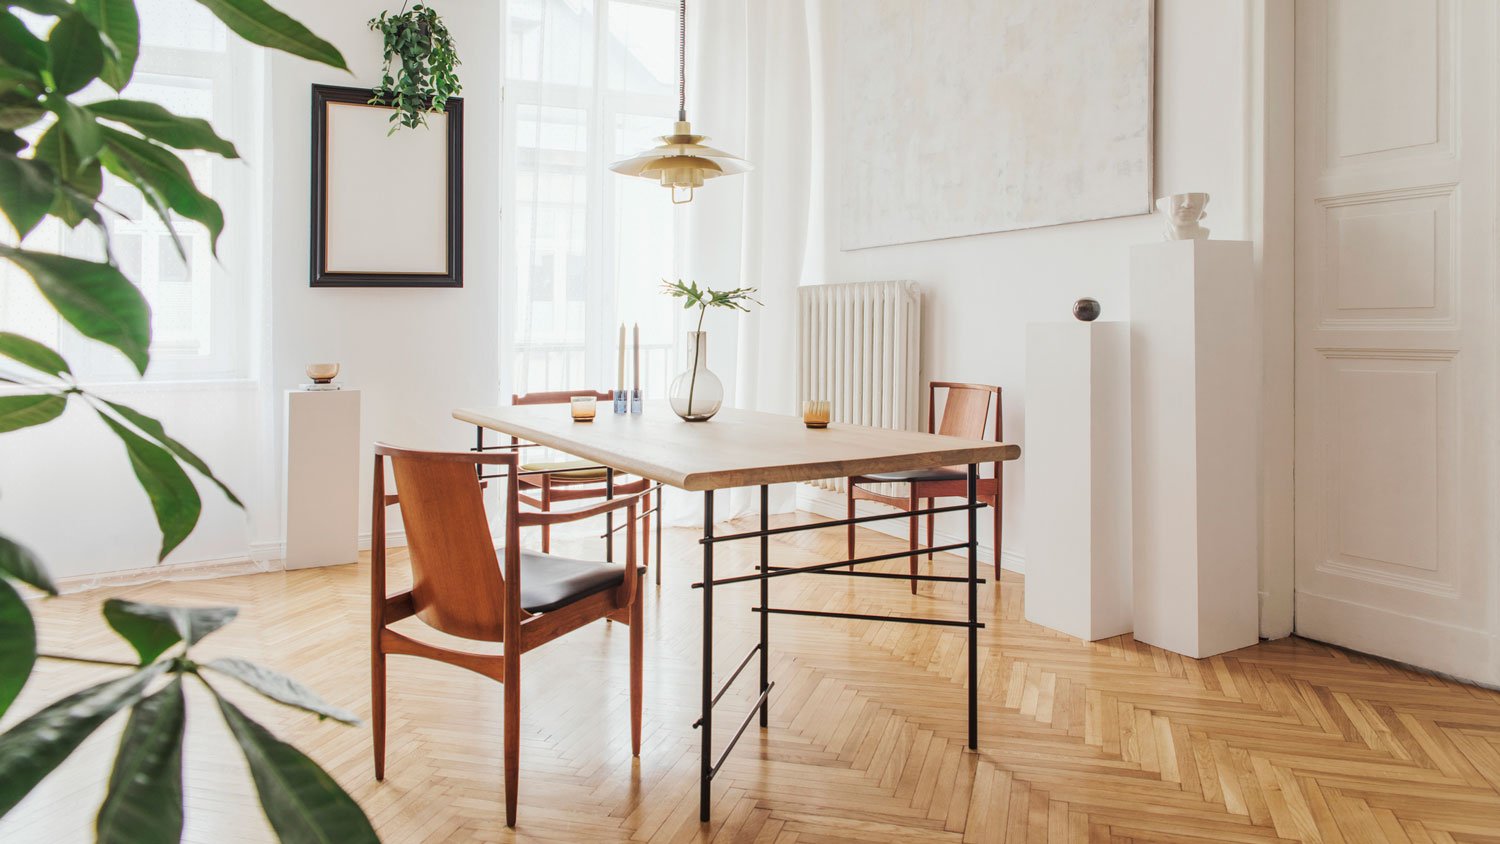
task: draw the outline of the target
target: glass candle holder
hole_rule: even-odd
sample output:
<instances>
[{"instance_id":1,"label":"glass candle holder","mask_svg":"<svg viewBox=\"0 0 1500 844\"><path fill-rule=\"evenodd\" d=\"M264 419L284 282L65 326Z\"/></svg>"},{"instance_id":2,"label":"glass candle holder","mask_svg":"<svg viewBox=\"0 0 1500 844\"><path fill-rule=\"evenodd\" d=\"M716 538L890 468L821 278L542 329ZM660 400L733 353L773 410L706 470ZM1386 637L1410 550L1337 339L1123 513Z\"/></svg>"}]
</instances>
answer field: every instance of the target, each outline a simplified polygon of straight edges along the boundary
<instances>
[{"instance_id":1,"label":"glass candle holder","mask_svg":"<svg viewBox=\"0 0 1500 844\"><path fill-rule=\"evenodd\" d=\"M594 396L573 396L570 401L570 407L572 418L575 422L592 422L595 418L597 401Z\"/></svg>"},{"instance_id":2,"label":"glass candle holder","mask_svg":"<svg viewBox=\"0 0 1500 844\"><path fill-rule=\"evenodd\" d=\"M810 400L803 403L803 420L806 427L819 429L827 427L830 421L831 413L831 402L826 400Z\"/></svg>"}]
</instances>

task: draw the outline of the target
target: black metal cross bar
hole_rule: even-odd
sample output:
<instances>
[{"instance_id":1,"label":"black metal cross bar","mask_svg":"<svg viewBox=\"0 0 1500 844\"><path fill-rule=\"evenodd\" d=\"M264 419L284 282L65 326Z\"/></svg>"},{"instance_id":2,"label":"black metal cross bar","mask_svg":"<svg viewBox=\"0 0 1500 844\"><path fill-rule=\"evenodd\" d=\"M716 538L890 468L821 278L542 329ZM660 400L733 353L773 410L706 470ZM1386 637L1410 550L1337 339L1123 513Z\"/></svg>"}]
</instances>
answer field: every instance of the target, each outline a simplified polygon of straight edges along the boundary
<instances>
[{"instance_id":1,"label":"black metal cross bar","mask_svg":"<svg viewBox=\"0 0 1500 844\"><path fill-rule=\"evenodd\" d=\"M771 571L787 571L838 576L875 578L888 579L915 580L919 582L942 582L967 583L970 579L960 576L918 575L896 572L873 572L851 571L844 569L834 569L806 572L801 568L778 566L770 566ZM983 585L988 582L985 578L980 578L978 582ZM902 555L909 555L909 551ZM847 565L846 562L838 565Z\"/></svg>"},{"instance_id":2,"label":"black metal cross bar","mask_svg":"<svg viewBox=\"0 0 1500 844\"><path fill-rule=\"evenodd\" d=\"M801 567L784 567L774 568L763 574L745 575L726 578L715 581L713 585L720 586L803 573L818 573L843 566L860 565L908 557L923 553L933 553L944 552L968 547L968 542L921 548L828 563L817 564ZM702 588L704 583L694 583L691 588Z\"/></svg>"},{"instance_id":3,"label":"black metal cross bar","mask_svg":"<svg viewBox=\"0 0 1500 844\"><path fill-rule=\"evenodd\" d=\"M727 542L818 529L838 527L892 519L907 519L924 515L976 510L987 505L974 503L871 515L834 520L821 521L816 523L791 525L774 528L764 527L759 530L714 537L705 537L699 540L700 544Z\"/></svg>"},{"instance_id":4,"label":"black metal cross bar","mask_svg":"<svg viewBox=\"0 0 1500 844\"><path fill-rule=\"evenodd\" d=\"M752 612L772 614L780 614L843 619L910 623L943 626L984 628L985 624L975 621L921 617L895 616L827 611L819 611L784 608L771 608L751 607Z\"/></svg>"},{"instance_id":5,"label":"black metal cross bar","mask_svg":"<svg viewBox=\"0 0 1500 844\"><path fill-rule=\"evenodd\" d=\"M716 705L756 654L762 650L758 643L748 652L740 664L714 695L710 702L710 706ZM692 724L693 729L698 728L701 724L701 718Z\"/></svg>"}]
</instances>

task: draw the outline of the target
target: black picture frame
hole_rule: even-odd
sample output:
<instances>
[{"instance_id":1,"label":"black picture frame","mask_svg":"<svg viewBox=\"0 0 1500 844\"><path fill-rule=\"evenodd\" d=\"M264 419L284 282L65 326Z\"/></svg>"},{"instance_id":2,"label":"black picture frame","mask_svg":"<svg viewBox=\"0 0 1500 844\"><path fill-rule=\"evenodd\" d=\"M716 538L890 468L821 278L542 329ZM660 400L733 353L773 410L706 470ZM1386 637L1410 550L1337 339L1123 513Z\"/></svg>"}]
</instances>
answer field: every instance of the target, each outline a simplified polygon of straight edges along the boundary
<instances>
[{"instance_id":1,"label":"black picture frame","mask_svg":"<svg viewBox=\"0 0 1500 844\"><path fill-rule=\"evenodd\" d=\"M447 116L446 167L447 192L446 269L442 272L384 272L377 269L329 271L327 267L329 190L328 177L328 118L330 104L356 105L393 111L390 107L369 105L371 88L313 84L312 91L310 262L310 287L377 287L381 288L430 287L463 288L463 205L462 184L463 162L463 99L456 96L448 100L444 111ZM398 131L433 131L403 128Z\"/></svg>"}]
</instances>

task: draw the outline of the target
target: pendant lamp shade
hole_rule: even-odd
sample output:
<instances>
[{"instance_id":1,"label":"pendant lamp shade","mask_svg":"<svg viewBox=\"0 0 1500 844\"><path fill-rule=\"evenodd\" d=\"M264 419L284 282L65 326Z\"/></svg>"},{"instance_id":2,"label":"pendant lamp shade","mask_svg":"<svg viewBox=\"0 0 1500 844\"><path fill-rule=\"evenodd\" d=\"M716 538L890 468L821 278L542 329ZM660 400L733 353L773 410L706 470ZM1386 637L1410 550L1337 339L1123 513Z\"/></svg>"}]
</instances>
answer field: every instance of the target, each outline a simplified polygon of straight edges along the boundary
<instances>
[{"instance_id":1,"label":"pendant lamp shade","mask_svg":"<svg viewBox=\"0 0 1500 844\"><path fill-rule=\"evenodd\" d=\"M671 134L659 137L659 144L632 157L612 164L610 170L623 175L651 179L672 190L673 204L691 203L695 189L702 186L707 179L747 172L753 168L749 163L729 153L705 145L706 136L693 134L685 109L685 58L686 0L681 0L679 27L679 113Z\"/></svg>"}]
</instances>

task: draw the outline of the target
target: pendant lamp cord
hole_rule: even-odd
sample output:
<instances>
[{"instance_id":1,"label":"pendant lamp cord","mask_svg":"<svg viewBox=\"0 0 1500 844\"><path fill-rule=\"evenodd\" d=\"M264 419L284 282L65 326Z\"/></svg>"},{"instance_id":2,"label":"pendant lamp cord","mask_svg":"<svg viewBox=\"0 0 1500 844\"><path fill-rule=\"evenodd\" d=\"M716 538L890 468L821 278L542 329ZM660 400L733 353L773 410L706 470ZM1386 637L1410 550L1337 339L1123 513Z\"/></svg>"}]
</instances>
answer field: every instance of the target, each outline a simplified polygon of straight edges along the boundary
<instances>
[{"instance_id":1,"label":"pendant lamp cord","mask_svg":"<svg viewBox=\"0 0 1500 844\"><path fill-rule=\"evenodd\" d=\"M679 108L678 121L687 121L685 106L685 94L686 84L685 80L686 22L686 14L687 4L686 0L680 0L679 31Z\"/></svg>"}]
</instances>

